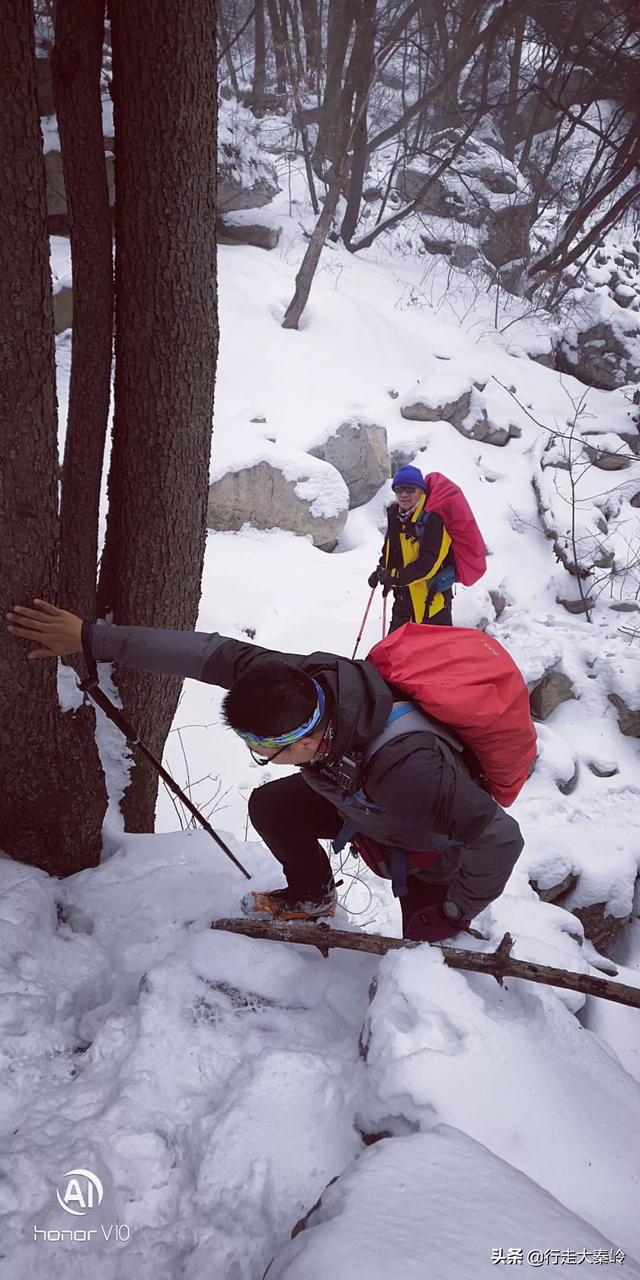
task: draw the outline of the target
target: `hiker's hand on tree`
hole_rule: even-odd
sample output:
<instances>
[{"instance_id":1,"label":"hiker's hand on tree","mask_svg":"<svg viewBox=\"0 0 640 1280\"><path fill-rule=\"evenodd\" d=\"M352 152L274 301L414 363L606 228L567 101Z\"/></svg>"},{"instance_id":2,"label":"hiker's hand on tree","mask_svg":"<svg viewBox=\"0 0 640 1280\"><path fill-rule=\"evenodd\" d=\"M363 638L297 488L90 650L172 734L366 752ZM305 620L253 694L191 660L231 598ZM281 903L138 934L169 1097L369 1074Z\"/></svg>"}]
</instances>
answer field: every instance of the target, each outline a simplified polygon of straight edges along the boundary
<instances>
[{"instance_id":1,"label":"hiker's hand on tree","mask_svg":"<svg viewBox=\"0 0 640 1280\"><path fill-rule=\"evenodd\" d=\"M37 644L39 647L29 652L28 658L52 657L82 652L81 632L82 628L82 620L74 614L58 608L43 600L34 599L34 608L15 606L7 616L9 620L8 630L14 635Z\"/></svg>"}]
</instances>

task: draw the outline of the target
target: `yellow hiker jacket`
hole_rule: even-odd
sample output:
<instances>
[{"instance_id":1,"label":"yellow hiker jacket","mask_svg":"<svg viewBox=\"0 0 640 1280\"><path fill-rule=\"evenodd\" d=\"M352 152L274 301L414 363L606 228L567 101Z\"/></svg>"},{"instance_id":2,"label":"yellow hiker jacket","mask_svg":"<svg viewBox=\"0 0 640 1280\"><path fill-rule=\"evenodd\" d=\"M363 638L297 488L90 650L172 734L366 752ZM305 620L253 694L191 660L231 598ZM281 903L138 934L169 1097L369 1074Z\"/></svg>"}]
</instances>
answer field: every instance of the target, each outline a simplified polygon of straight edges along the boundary
<instances>
[{"instance_id":1,"label":"yellow hiker jacket","mask_svg":"<svg viewBox=\"0 0 640 1280\"><path fill-rule=\"evenodd\" d=\"M392 503L387 512L388 526L382 552L381 565L391 570L393 586L397 596L407 591L414 620L419 623L424 621L430 582L442 568L455 568L451 539L441 518L436 512L428 512L422 522L422 537L416 527L423 512L426 500L426 493L419 501L411 516L404 521L400 519L398 503ZM445 607L445 599L442 592L438 592L429 600L428 617L433 618Z\"/></svg>"}]
</instances>

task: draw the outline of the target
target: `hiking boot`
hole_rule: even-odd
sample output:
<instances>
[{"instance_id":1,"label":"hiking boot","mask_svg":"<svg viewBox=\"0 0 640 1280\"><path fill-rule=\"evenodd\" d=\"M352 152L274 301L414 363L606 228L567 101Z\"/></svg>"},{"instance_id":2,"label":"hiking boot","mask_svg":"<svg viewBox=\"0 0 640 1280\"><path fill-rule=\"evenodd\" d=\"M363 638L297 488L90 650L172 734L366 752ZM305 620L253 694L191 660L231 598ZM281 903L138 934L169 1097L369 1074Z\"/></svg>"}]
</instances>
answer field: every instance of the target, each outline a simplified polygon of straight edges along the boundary
<instances>
[{"instance_id":1,"label":"hiking boot","mask_svg":"<svg viewBox=\"0 0 640 1280\"><path fill-rule=\"evenodd\" d=\"M252 891L243 897L241 907L243 914L254 920L269 920L284 921L305 920L312 921L325 916L333 917L336 911L337 895L335 889L328 890L319 900L301 900L299 896L287 888L260 892Z\"/></svg>"}]
</instances>

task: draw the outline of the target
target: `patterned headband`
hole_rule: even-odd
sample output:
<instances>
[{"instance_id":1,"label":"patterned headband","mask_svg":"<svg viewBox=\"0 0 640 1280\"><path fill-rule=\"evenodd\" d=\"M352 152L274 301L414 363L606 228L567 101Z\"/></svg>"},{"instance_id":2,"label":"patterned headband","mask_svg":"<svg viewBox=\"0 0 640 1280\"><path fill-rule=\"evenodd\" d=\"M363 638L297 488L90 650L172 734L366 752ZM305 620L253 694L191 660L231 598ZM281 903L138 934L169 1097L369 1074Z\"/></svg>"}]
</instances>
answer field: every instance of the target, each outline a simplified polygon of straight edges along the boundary
<instances>
[{"instance_id":1,"label":"patterned headband","mask_svg":"<svg viewBox=\"0 0 640 1280\"><path fill-rule=\"evenodd\" d=\"M300 727L277 736L260 737L249 732L237 731L239 737L252 749L256 751L265 749L278 748L293 744L304 737L313 730L322 718L325 707L325 698L321 686L313 679L317 697L317 704L309 720Z\"/></svg>"}]
</instances>

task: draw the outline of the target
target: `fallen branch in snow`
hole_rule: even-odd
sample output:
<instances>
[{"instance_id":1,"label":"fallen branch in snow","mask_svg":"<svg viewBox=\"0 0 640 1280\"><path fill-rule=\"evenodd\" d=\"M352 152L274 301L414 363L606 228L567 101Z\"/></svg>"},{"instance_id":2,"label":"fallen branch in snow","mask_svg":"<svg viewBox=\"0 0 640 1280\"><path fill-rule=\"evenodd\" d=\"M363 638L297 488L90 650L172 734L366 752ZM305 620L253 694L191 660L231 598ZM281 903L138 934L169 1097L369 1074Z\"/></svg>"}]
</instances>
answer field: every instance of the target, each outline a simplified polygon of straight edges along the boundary
<instances>
[{"instance_id":1,"label":"fallen branch in snow","mask_svg":"<svg viewBox=\"0 0 640 1280\"><path fill-rule=\"evenodd\" d=\"M501 985L505 977L514 977L595 996L640 1009L640 989L606 979L512 958L511 951L514 944L511 935L506 933L496 952L488 953L463 951L444 946L438 946L448 967L469 971L485 973L496 978ZM327 957L330 948L348 949L382 955L394 950L419 946L424 944L376 934L337 930L326 924L314 924L303 922L285 923L228 918L212 921L211 929L233 932L260 939L315 946Z\"/></svg>"}]
</instances>

